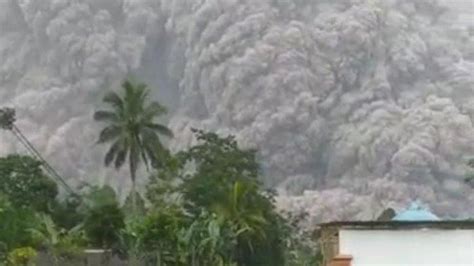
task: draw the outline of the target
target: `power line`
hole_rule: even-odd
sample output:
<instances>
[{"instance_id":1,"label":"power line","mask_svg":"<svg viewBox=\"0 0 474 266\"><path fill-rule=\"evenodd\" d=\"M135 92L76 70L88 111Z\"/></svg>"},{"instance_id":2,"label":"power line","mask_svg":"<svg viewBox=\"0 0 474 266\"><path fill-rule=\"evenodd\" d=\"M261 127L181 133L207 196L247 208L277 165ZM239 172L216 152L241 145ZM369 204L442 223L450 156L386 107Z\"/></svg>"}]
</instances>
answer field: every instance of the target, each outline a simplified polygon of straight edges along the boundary
<instances>
[{"instance_id":1,"label":"power line","mask_svg":"<svg viewBox=\"0 0 474 266\"><path fill-rule=\"evenodd\" d=\"M16 135L18 139L21 139L26 147L34 154L37 159L42 162L48 172L56 178L63 186L70 193L74 194L74 191L58 173L44 158L37 150L28 140L16 125L13 125L13 127L12 132Z\"/></svg>"},{"instance_id":2,"label":"power line","mask_svg":"<svg viewBox=\"0 0 474 266\"><path fill-rule=\"evenodd\" d=\"M13 134L27 150L30 154L42 163L44 169L49 175L63 186L66 191L74 195L78 195L74 191L58 173L44 158L39 152L31 143L16 125L14 124L16 120L15 117L15 110L11 108L0 109L0 128L11 131Z\"/></svg>"}]
</instances>

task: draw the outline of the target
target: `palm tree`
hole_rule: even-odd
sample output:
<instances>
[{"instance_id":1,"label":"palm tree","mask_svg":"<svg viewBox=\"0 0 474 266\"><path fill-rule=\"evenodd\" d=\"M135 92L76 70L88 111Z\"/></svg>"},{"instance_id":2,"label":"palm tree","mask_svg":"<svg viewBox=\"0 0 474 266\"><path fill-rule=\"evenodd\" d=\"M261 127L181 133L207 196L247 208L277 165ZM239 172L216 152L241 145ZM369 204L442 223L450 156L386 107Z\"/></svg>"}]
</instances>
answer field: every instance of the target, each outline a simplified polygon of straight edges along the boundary
<instances>
[{"instance_id":1,"label":"palm tree","mask_svg":"<svg viewBox=\"0 0 474 266\"><path fill-rule=\"evenodd\" d=\"M107 167L113 162L116 169L120 168L128 161L132 185L132 204L135 212L136 207L136 202L135 198L136 190L136 172L141 161L149 169L150 163L154 168L159 165L161 156L165 150L160 140L160 136L165 136L170 138L174 135L171 130L155 121L156 117L166 114L167 110L157 102L148 102L149 91L146 85L142 83L135 84L129 80L126 80L122 83L123 93L122 97L115 92L108 92L102 100L112 108L109 110L102 110L95 112L94 117L96 121L107 123L107 126L100 132L98 144L111 143L111 146L105 156L104 162Z\"/></svg>"}]
</instances>

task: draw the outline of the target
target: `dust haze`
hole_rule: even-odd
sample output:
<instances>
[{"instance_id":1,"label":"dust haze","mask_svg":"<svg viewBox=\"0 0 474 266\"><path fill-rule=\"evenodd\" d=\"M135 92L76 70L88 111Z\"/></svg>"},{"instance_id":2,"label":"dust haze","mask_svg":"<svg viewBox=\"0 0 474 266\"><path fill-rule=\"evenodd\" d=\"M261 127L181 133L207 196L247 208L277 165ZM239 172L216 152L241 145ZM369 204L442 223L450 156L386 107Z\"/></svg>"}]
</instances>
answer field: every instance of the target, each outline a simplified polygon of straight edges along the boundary
<instances>
[{"instance_id":1,"label":"dust haze","mask_svg":"<svg viewBox=\"0 0 474 266\"><path fill-rule=\"evenodd\" d=\"M192 145L191 127L202 128L224 134L235 134L242 146L259 148L266 185L280 191L279 207L294 211L309 211L311 223L339 219L370 219L386 207L400 208L412 200L419 199L429 204L441 216L462 218L474 214L474 193L463 184L466 158L474 154L474 15L473 1L392 0L125 0L0 0L0 106L14 106L18 111L18 126L73 186L85 180L113 184L124 194L130 185L126 174L102 167L103 147L94 145L99 127L91 117L106 90L116 87L124 76L132 75L149 83L154 90L154 96L172 111L166 119L177 137L169 144L174 151ZM19 144L5 131L0 136L0 153L24 152Z\"/></svg>"}]
</instances>

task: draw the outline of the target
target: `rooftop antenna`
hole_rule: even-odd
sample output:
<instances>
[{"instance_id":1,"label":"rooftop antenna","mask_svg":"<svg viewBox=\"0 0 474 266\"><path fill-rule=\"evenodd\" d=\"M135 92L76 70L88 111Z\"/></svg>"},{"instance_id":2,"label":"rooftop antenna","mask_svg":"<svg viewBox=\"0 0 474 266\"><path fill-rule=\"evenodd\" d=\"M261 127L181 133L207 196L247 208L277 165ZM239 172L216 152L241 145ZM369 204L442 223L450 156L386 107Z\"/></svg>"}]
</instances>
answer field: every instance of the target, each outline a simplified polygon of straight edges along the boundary
<instances>
[{"instance_id":1,"label":"rooftop antenna","mask_svg":"<svg viewBox=\"0 0 474 266\"><path fill-rule=\"evenodd\" d=\"M73 195L77 195L74 191L57 172L44 158L32 144L15 124L16 120L16 114L15 109L6 107L8 108L0 108L0 129L6 130L11 132L20 142L34 158L41 162L44 169L52 178L59 182L62 187L69 193Z\"/></svg>"}]
</instances>

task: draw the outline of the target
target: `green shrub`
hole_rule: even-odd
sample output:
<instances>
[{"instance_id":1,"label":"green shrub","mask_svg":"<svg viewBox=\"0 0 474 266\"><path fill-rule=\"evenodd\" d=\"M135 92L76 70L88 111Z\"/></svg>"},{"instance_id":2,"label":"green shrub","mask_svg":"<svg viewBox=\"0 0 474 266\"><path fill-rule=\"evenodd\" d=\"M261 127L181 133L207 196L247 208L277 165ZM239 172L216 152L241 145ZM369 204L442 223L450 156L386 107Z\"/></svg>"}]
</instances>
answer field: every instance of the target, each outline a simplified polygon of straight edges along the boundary
<instances>
[{"instance_id":1,"label":"green shrub","mask_svg":"<svg viewBox=\"0 0 474 266\"><path fill-rule=\"evenodd\" d=\"M84 195L84 212L85 216L84 223L84 228L86 235L89 240L91 245L97 248L112 248L119 240L119 233L125 226L124 220L125 216L117 201L115 191L111 188L107 186L102 187L92 187L88 194Z\"/></svg>"},{"instance_id":2,"label":"green shrub","mask_svg":"<svg viewBox=\"0 0 474 266\"><path fill-rule=\"evenodd\" d=\"M57 261L61 258L71 258L78 257L82 252L87 243L86 237L84 232L80 226L75 227L69 230L63 229L57 226L53 221L49 215L41 215L38 226L29 230L37 246L50 255Z\"/></svg>"},{"instance_id":3,"label":"green shrub","mask_svg":"<svg viewBox=\"0 0 474 266\"><path fill-rule=\"evenodd\" d=\"M12 266L21 266L34 265L34 261L36 258L38 254L37 254L36 250L31 247L21 247L23 248L18 248L12 251L8 254L7 265Z\"/></svg>"},{"instance_id":4,"label":"green shrub","mask_svg":"<svg viewBox=\"0 0 474 266\"><path fill-rule=\"evenodd\" d=\"M4 195L0 195L0 238L1 248L0 253L4 253L13 249L26 246L34 246L34 242L30 233L28 230L35 227L38 223L39 219L38 215L31 209L27 208L19 208L14 206Z\"/></svg>"},{"instance_id":5,"label":"green shrub","mask_svg":"<svg viewBox=\"0 0 474 266\"><path fill-rule=\"evenodd\" d=\"M71 229L77 226L84 221L85 213L81 206L82 202L80 198L76 195L69 195L61 201L56 201L53 206L51 213L51 217L52 217L54 221L58 226L67 230Z\"/></svg>"}]
</instances>

